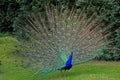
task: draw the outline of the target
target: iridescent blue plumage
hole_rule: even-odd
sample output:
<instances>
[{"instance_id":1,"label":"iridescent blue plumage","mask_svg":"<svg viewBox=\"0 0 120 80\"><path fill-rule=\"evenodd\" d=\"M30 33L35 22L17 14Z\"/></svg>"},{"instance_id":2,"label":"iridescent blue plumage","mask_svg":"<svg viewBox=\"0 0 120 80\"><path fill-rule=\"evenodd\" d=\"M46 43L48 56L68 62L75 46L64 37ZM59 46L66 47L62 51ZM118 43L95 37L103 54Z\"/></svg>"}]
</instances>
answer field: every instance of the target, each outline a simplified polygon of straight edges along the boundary
<instances>
[{"instance_id":1,"label":"iridescent blue plumage","mask_svg":"<svg viewBox=\"0 0 120 80\"><path fill-rule=\"evenodd\" d=\"M66 62L66 66L64 67L70 67L72 64L72 58L74 50L72 50L70 55L67 61Z\"/></svg>"},{"instance_id":2,"label":"iridescent blue plumage","mask_svg":"<svg viewBox=\"0 0 120 80\"><path fill-rule=\"evenodd\" d=\"M72 68L72 59L74 50L71 50L71 52L68 59L67 59L65 67L64 67L60 70L70 70L68 69Z\"/></svg>"}]
</instances>

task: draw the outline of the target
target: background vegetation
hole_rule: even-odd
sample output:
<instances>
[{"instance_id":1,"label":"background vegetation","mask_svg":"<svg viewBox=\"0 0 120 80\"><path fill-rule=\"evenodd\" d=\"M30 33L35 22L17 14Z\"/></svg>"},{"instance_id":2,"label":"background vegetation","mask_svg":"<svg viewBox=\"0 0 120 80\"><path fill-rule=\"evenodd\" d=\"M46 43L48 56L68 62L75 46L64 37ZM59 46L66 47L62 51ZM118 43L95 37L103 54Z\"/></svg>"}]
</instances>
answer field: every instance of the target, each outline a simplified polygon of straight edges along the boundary
<instances>
[{"instance_id":1,"label":"background vegetation","mask_svg":"<svg viewBox=\"0 0 120 80\"><path fill-rule=\"evenodd\" d=\"M46 3L50 3L56 6L61 5L61 4L69 7L70 9L73 5L76 6L78 8L82 8L86 7L86 9L89 15L92 12L97 12L98 15L105 13L106 17L104 17L104 21L100 24L104 24L104 25L112 21L113 23L114 21L113 28L110 30L111 32L116 31L107 39L112 40L110 39L114 40L114 43L108 45L110 46L107 47L112 47L114 50L110 49L111 50L105 50L103 55L97 59L108 60L116 60L114 61L120 60L120 28L119 29L120 25L120 1L118 0L0 0L0 32L7 32L14 33L15 31L16 24L20 21L20 19L23 15L27 15L29 13L34 10L40 11L44 11L44 7ZM113 48L118 48L116 49ZM89 6L87 7L85 6Z\"/></svg>"}]
</instances>

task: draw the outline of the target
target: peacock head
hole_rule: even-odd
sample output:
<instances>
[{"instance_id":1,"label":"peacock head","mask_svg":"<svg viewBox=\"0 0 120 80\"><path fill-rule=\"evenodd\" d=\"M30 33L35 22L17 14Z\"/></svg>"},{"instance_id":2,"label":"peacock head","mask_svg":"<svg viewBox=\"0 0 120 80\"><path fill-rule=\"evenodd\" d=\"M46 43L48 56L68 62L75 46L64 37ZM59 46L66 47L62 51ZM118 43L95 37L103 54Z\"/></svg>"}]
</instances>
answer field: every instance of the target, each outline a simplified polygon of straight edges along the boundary
<instances>
[{"instance_id":1,"label":"peacock head","mask_svg":"<svg viewBox=\"0 0 120 80\"><path fill-rule=\"evenodd\" d=\"M71 50L71 54L73 54L75 51L76 50Z\"/></svg>"}]
</instances>

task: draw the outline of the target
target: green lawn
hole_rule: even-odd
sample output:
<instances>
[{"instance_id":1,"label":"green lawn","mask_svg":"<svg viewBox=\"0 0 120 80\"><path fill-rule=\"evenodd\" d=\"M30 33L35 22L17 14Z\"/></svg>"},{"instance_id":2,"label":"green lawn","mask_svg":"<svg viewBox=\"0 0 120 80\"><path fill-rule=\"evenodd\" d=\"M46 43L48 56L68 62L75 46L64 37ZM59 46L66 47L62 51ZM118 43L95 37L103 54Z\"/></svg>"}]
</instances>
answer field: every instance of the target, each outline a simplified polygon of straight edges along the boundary
<instances>
[{"instance_id":1,"label":"green lawn","mask_svg":"<svg viewBox=\"0 0 120 80\"><path fill-rule=\"evenodd\" d=\"M13 54L14 53L15 53L16 48L14 46L19 43L18 42L15 38L9 37L1 37L0 40L0 60L2 63L2 65L0 65L0 80L120 80L120 62L113 62L97 61L93 61L82 64L76 65L74 65L72 69L68 71L67 70L66 76L63 76L60 72L60 71L53 72L43 75L38 75L40 74L32 75L36 72L31 71L33 70L21 68L19 65L19 63L17 63L18 65L18 67L14 61L17 60L23 59L23 58L17 55Z\"/></svg>"}]
</instances>

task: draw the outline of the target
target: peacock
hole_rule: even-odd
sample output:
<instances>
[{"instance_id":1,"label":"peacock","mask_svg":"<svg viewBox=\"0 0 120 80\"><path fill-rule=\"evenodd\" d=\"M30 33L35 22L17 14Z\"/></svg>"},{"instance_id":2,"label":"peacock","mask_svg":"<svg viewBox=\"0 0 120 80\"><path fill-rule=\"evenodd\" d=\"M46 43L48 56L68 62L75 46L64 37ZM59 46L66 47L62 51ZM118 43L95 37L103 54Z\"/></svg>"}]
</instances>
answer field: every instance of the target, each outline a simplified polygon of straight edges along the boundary
<instances>
[{"instance_id":1,"label":"peacock","mask_svg":"<svg viewBox=\"0 0 120 80\"><path fill-rule=\"evenodd\" d=\"M27 65L38 73L46 73L58 70L66 70L64 71L71 69L73 65L75 65L92 60L93 59L98 56L102 55L104 50L108 44L112 42L113 41L108 41L107 38L112 33L108 31L111 28L111 24L106 24L108 25L104 27L101 22L102 22L101 18L105 15L99 16L95 13L88 14L85 9L78 9L74 7L72 9L66 8L68 7L62 6L58 7L50 5L46 5L45 7L45 11L42 12L36 11L31 12L29 15L25 15L17 26L19 35L20 34L22 34L20 38L18 39L21 41L22 45L22 49L24 49L24 54L27 59L25 61L29 64Z\"/></svg>"}]
</instances>

